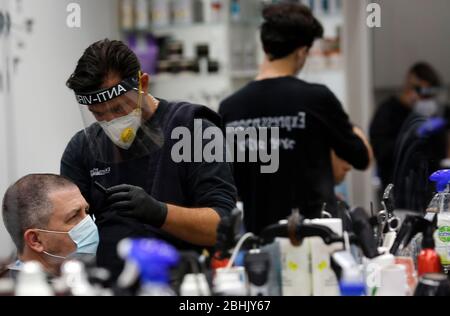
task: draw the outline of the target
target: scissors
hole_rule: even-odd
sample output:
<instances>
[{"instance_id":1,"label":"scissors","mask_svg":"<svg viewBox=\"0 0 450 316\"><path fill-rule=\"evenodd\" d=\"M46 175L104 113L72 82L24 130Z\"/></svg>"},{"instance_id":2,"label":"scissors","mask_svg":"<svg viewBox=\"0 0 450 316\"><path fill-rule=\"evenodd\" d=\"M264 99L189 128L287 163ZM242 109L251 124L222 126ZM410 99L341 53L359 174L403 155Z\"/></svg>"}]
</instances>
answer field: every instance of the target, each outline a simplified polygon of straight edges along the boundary
<instances>
[{"instance_id":1,"label":"scissors","mask_svg":"<svg viewBox=\"0 0 450 316\"><path fill-rule=\"evenodd\" d=\"M390 232L398 232L400 225L400 220L394 213L394 208L395 210L394 204L393 191L394 185L390 183L384 192L381 204L382 204L383 208L377 215L378 231L378 244L381 245L383 244L383 234Z\"/></svg>"}]
</instances>

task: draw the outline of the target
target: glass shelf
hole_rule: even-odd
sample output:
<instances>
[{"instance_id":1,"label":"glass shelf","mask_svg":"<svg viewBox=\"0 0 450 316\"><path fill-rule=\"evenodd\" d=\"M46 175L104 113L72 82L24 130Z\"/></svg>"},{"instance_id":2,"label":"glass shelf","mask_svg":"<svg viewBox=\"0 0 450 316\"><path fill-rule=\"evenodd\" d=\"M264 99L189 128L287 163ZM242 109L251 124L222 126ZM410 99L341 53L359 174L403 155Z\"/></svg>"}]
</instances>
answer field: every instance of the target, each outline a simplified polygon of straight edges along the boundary
<instances>
[{"instance_id":1,"label":"glass shelf","mask_svg":"<svg viewBox=\"0 0 450 316\"><path fill-rule=\"evenodd\" d=\"M251 27L255 28L259 27L262 21L263 20L256 19L252 20L229 21L219 22L199 22L188 24L172 24L164 26L151 26L147 29L131 29L127 30L123 29L120 31L124 34L157 34L172 33L181 30L185 31L186 30L195 31L200 28L205 28L232 27Z\"/></svg>"},{"instance_id":2,"label":"glass shelf","mask_svg":"<svg viewBox=\"0 0 450 316\"><path fill-rule=\"evenodd\" d=\"M154 84L163 83L169 83L175 81L187 81L191 82L191 80L203 81L212 80L225 80L254 79L259 71L257 70L238 70L240 71L223 72L207 74L185 73L172 74L168 73L152 75L150 79L150 83L156 83Z\"/></svg>"}]
</instances>

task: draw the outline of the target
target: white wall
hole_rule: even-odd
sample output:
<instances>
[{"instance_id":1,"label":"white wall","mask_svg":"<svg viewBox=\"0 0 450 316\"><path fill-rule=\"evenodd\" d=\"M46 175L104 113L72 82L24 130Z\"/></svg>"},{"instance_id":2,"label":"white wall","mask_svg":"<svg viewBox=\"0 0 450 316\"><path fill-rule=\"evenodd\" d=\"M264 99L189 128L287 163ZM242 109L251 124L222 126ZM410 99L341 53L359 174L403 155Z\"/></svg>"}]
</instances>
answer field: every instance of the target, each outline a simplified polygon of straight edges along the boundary
<instances>
[{"instance_id":1,"label":"white wall","mask_svg":"<svg viewBox=\"0 0 450 316\"><path fill-rule=\"evenodd\" d=\"M65 87L65 82L75 68L76 62L87 46L97 40L107 37L118 38L117 5L116 0L79 0L75 1L63 0L21 0L23 12L18 15L16 1L8 0L0 0L4 2L9 1L15 24L20 24L28 16L34 20L34 31L29 35L16 28L13 33L12 46L12 54L21 60L13 75L12 100L6 104L6 113L1 113L3 104L0 104L0 117L9 122L7 137L0 137L0 170L2 177L0 184L0 196L3 196L6 185L29 173L46 172L59 173L59 161L66 145L75 132L82 128L81 117L72 92ZM81 5L82 24L80 29L69 29L66 24L67 13L66 8L71 1ZM0 225L0 254L4 243L4 228ZM5 167L1 165L8 157L7 178L3 176ZM20 38L26 44L22 50L16 47Z\"/></svg>"},{"instance_id":2,"label":"white wall","mask_svg":"<svg viewBox=\"0 0 450 316\"><path fill-rule=\"evenodd\" d=\"M343 33L347 88L348 111L351 118L352 122L362 127L367 134L367 126L369 126L370 114L374 102L372 90L373 84L372 79L373 75L372 62L372 41L371 32L366 23L366 8L370 0L349 0L344 2L344 7L345 21ZM371 170L364 172L351 171L351 205L356 206L360 206L368 209L371 201L374 201L374 191L372 185Z\"/></svg>"},{"instance_id":3,"label":"white wall","mask_svg":"<svg viewBox=\"0 0 450 316\"><path fill-rule=\"evenodd\" d=\"M0 34L0 90L0 195L0 205L3 193L6 189L8 182L7 153L7 121L6 117L9 95L9 90L10 86L8 82L9 64L8 59L10 57L9 50L10 43L5 33ZM7 233L3 226L2 215L0 211L0 260L6 258L12 250L12 244L10 241ZM0 0L0 11L4 13L8 10L9 0Z\"/></svg>"},{"instance_id":4,"label":"white wall","mask_svg":"<svg viewBox=\"0 0 450 316\"><path fill-rule=\"evenodd\" d=\"M15 124L13 137L15 148L14 164L11 166L15 171L12 176L16 178L32 172L58 172L60 158L67 143L76 131L82 128L82 124L78 107L72 92L64 86L66 81L75 68L76 63L86 47L95 41L107 37L118 37L117 12L117 6L115 1L107 0L77 0L82 9L82 27L78 29L71 29L66 26L67 13L66 8L67 4L73 2L66 0L23 0L24 14L35 18L35 28L33 34L26 37L26 47L22 52L18 52L23 62L19 65L14 77L14 110L12 119Z\"/></svg>"},{"instance_id":5,"label":"white wall","mask_svg":"<svg viewBox=\"0 0 450 316\"><path fill-rule=\"evenodd\" d=\"M382 27L374 31L374 58L375 88L381 88L398 87L402 82L409 67L414 63L420 60L425 60L436 66L448 85L450 84L450 1L446 0L378 0L382 8Z\"/></svg>"}]
</instances>

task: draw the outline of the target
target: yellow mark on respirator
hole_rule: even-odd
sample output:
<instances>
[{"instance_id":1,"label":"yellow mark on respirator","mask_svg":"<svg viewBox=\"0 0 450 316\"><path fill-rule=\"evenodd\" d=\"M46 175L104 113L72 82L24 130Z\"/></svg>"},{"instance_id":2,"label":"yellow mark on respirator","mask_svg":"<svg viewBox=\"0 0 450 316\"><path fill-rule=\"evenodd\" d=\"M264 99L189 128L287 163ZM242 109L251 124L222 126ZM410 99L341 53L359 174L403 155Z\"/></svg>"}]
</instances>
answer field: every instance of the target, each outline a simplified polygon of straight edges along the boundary
<instances>
[{"instance_id":1,"label":"yellow mark on respirator","mask_svg":"<svg viewBox=\"0 0 450 316\"><path fill-rule=\"evenodd\" d=\"M127 143L131 142L134 138L135 137L135 133L133 129L131 128L127 128L123 130L120 137L122 142Z\"/></svg>"}]
</instances>

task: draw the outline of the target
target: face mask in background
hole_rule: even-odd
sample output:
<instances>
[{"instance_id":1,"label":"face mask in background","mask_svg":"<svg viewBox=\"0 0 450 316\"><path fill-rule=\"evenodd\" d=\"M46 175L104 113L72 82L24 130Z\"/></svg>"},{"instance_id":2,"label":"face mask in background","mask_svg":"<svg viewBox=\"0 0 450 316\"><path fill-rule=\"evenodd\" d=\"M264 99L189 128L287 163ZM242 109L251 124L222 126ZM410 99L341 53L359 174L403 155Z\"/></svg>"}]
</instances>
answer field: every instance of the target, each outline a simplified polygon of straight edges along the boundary
<instances>
[{"instance_id":1,"label":"face mask in background","mask_svg":"<svg viewBox=\"0 0 450 316\"><path fill-rule=\"evenodd\" d=\"M417 101L414 107L414 112L418 114L422 115L426 117L430 117L438 113L438 105L435 99L424 99Z\"/></svg>"},{"instance_id":2,"label":"face mask in background","mask_svg":"<svg viewBox=\"0 0 450 316\"><path fill-rule=\"evenodd\" d=\"M121 148L126 150L130 148L134 141L141 124L142 117L140 107L126 116L120 117L109 122L103 121L99 123L103 130L115 145Z\"/></svg>"},{"instance_id":3,"label":"face mask in background","mask_svg":"<svg viewBox=\"0 0 450 316\"><path fill-rule=\"evenodd\" d=\"M57 234L68 234L73 241L77 245L77 250L72 254L66 257L52 254L44 251L45 254L51 257L59 259L65 259L70 256L75 255L95 255L96 253L99 242L99 236L97 227L94 222L90 216L86 216L85 218L68 232L63 232L53 231L38 229L36 230L43 232Z\"/></svg>"}]
</instances>

